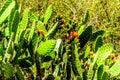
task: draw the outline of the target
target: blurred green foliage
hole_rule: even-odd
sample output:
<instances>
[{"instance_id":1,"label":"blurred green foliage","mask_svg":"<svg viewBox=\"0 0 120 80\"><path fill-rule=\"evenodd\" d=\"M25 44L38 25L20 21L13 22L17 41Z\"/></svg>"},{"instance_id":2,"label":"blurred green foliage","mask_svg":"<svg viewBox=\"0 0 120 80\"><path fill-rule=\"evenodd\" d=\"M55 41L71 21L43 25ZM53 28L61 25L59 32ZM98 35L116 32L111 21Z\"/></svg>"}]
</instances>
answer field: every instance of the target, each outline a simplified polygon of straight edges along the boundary
<instances>
[{"instance_id":1,"label":"blurred green foliage","mask_svg":"<svg viewBox=\"0 0 120 80\"><path fill-rule=\"evenodd\" d=\"M78 21L79 23L83 18L84 14L86 10L89 10L90 16L88 23L89 24L94 25L93 30L94 28L94 32L95 31L99 29L103 29L108 32L107 33L105 36L106 36L104 40L105 44L106 42L110 42L114 44L116 48L115 52L120 52L119 47L120 49L120 34L120 26L119 28L120 22L120 1L118 0L17 0L22 6L22 10L24 10L26 8L31 8L31 10L34 14L39 16L40 15L45 15L45 10L47 9L48 5L53 5L53 13L51 18L57 14L60 14L65 17L66 21L72 20L74 19ZM0 8L5 1L5 0L1 0L0 3ZM52 22L52 20L49 21Z\"/></svg>"}]
</instances>

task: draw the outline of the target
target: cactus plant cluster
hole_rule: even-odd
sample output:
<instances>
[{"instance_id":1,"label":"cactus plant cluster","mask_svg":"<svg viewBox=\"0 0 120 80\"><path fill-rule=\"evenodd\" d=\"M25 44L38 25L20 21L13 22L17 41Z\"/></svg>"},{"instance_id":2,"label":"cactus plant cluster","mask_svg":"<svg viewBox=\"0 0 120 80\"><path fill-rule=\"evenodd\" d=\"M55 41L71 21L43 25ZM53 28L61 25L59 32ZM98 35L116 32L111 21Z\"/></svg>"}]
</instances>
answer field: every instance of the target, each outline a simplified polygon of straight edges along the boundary
<instances>
[{"instance_id":1,"label":"cactus plant cluster","mask_svg":"<svg viewBox=\"0 0 120 80\"><path fill-rule=\"evenodd\" d=\"M89 19L89 10L86 10L83 20L79 23L74 19L67 22L64 17L59 14L53 21L54 21L51 25L49 22L50 18L53 12L52 9L52 4L48 7L44 16L37 16L30 10L32 9L24 9L24 12L22 12L21 8L18 4L16 0L6 0L6 1L3 6L0 10L0 79L3 80L37 80L95 80L93 79L100 80L108 80L112 79L119 80L120 78L120 67L119 69L120 63L120 59L118 54L118 56L111 52L114 50L114 45L110 43L107 43L107 44L103 42L105 31L103 30L99 30L95 32L93 32L92 28L93 26L87 23Z\"/></svg>"}]
</instances>

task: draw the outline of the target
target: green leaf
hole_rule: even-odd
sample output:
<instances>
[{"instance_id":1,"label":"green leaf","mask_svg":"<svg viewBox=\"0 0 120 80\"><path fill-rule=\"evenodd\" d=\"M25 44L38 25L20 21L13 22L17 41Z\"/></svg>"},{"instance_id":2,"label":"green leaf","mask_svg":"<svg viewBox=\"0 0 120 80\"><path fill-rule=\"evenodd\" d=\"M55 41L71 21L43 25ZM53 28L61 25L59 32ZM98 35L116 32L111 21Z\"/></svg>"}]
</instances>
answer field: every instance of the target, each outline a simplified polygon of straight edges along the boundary
<instances>
[{"instance_id":1,"label":"green leaf","mask_svg":"<svg viewBox=\"0 0 120 80\"><path fill-rule=\"evenodd\" d=\"M13 2L11 3L10 4L1 15L0 18L0 25L3 23L10 14L12 10L15 6L15 1L11 1Z\"/></svg>"},{"instance_id":2,"label":"green leaf","mask_svg":"<svg viewBox=\"0 0 120 80\"><path fill-rule=\"evenodd\" d=\"M56 78L55 76L55 80L61 80L60 76L57 76Z\"/></svg>"},{"instance_id":3,"label":"green leaf","mask_svg":"<svg viewBox=\"0 0 120 80\"><path fill-rule=\"evenodd\" d=\"M82 80L82 79L79 75L78 77L77 75L76 80Z\"/></svg>"},{"instance_id":4,"label":"green leaf","mask_svg":"<svg viewBox=\"0 0 120 80\"><path fill-rule=\"evenodd\" d=\"M95 41L98 36L102 36L106 33L105 32L104 30L101 30L94 32L90 38L90 41Z\"/></svg>"},{"instance_id":5,"label":"green leaf","mask_svg":"<svg viewBox=\"0 0 120 80\"><path fill-rule=\"evenodd\" d=\"M52 61L47 61L49 62L43 62L42 64L42 68L48 69L51 65L52 63Z\"/></svg>"},{"instance_id":6,"label":"green leaf","mask_svg":"<svg viewBox=\"0 0 120 80\"><path fill-rule=\"evenodd\" d=\"M54 49L56 44L56 40L48 40L40 44L37 50L38 54L43 55L45 55L51 53Z\"/></svg>"},{"instance_id":7,"label":"green leaf","mask_svg":"<svg viewBox=\"0 0 120 80\"><path fill-rule=\"evenodd\" d=\"M87 58L89 56L90 50L90 46L86 46L88 47L86 48L84 58Z\"/></svg>"},{"instance_id":8,"label":"green leaf","mask_svg":"<svg viewBox=\"0 0 120 80\"><path fill-rule=\"evenodd\" d=\"M119 77L115 80L120 80L120 77Z\"/></svg>"},{"instance_id":9,"label":"green leaf","mask_svg":"<svg viewBox=\"0 0 120 80\"><path fill-rule=\"evenodd\" d=\"M99 36L98 37L95 42L94 49L95 54L99 48L103 45L102 38L103 37Z\"/></svg>"},{"instance_id":10,"label":"green leaf","mask_svg":"<svg viewBox=\"0 0 120 80\"><path fill-rule=\"evenodd\" d=\"M9 28L7 26L4 31L4 36L9 36Z\"/></svg>"},{"instance_id":11,"label":"green leaf","mask_svg":"<svg viewBox=\"0 0 120 80\"><path fill-rule=\"evenodd\" d=\"M2 44L0 44L0 56L4 55L3 54L3 50L4 52Z\"/></svg>"},{"instance_id":12,"label":"green leaf","mask_svg":"<svg viewBox=\"0 0 120 80\"><path fill-rule=\"evenodd\" d=\"M104 73L101 80L109 80L109 77L107 72L104 72Z\"/></svg>"},{"instance_id":13,"label":"green leaf","mask_svg":"<svg viewBox=\"0 0 120 80\"><path fill-rule=\"evenodd\" d=\"M49 54L48 54L53 60L56 56L54 51L53 51Z\"/></svg>"},{"instance_id":14,"label":"green leaf","mask_svg":"<svg viewBox=\"0 0 120 80\"><path fill-rule=\"evenodd\" d=\"M29 16L30 20L33 20L38 21L38 19L30 10L29 12Z\"/></svg>"},{"instance_id":15,"label":"green leaf","mask_svg":"<svg viewBox=\"0 0 120 80\"><path fill-rule=\"evenodd\" d=\"M58 27L58 22L56 23L55 24L48 32L45 36L49 39L50 38L54 36L57 31L59 26Z\"/></svg>"},{"instance_id":16,"label":"green leaf","mask_svg":"<svg viewBox=\"0 0 120 80\"><path fill-rule=\"evenodd\" d=\"M61 39L57 39L56 45L54 49L55 52L56 50L57 55L60 57L62 57L63 48L63 44Z\"/></svg>"},{"instance_id":17,"label":"green leaf","mask_svg":"<svg viewBox=\"0 0 120 80\"><path fill-rule=\"evenodd\" d=\"M15 13L12 25L12 31L14 34L15 36L18 28L19 20L19 13L16 9Z\"/></svg>"},{"instance_id":18,"label":"green leaf","mask_svg":"<svg viewBox=\"0 0 120 80\"><path fill-rule=\"evenodd\" d=\"M17 45L19 38L20 40L20 37L23 31L25 31L28 24L28 18L29 10L27 9L26 8L23 14L22 20L19 25L16 33L15 41L14 41ZM26 30L26 32L27 32L27 31Z\"/></svg>"},{"instance_id":19,"label":"green leaf","mask_svg":"<svg viewBox=\"0 0 120 80\"><path fill-rule=\"evenodd\" d=\"M30 40L30 45L32 45L27 48L31 51L31 53L32 55L34 51L36 51L38 44L39 40L39 36L36 34L34 34L32 40L31 42Z\"/></svg>"},{"instance_id":20,"label":"green leaf","mask_svg":"<svg viewBox=\"0 0 120 80\"><path fill-rule=\"evenodd\" d=\"M51 5L47 8L44 18L44 22L43 20L44 23L45 25L51 16L52 14L52 5Z\"/></svg>"},{"instance_id":21,"label":"green leaf","mask_svg":"<svg viewBox=\"0 0 120 80\"><path fill-rule=\"evenodd\" d=\"M33 21L31 30L30 31L28 39L28 41L29 43L32 38L34 33L35 25L35 21Z\"/></svg>"},{"instance_id":22,"label":"green leaf","mask_svg":"<svg viewBox=\"0 0 120 80\"><path fill-rule=\"evenodd\" d=\"M98 64L98 68L101 64L101 62L105 60L113 50L114 48L115 47L111 44L106 44L104 45L97 50L99 51L97 51L92 64L91 65L88 72L88 79L91 80L93 75L93 68L96 62Z\"/></svg>"},{"instance_id":23,"label":"green leaf","mask_svg":"<svg viewBox=\"0 0 120 80\"><path fill-rule=\"evenodd\" d=\"M12 1L13 0L6 0L6 1L0 10L0 17L1 15L10 4Z\"/></svg>"},{"instance_id":24,"label":"green leaf","mask_svg":"<svg viewBox=\"0 0 120 80\"><path fill-rule=\"evenodd\" d=\"M90 11L86 10L83 21L83 22L81 23L86 24L89 18L89 12Z\"/></svg>"},{"instance_id":25,"label":"green leaf","mask_svg":"<svg viewBox=\"0 0 120 80\"><path fill-rule=\"evenodd\" d=\"M20 14L22 10L22 3L19 4L19 9L18 10Z\"/></svg>"},{"instance_id":26,"label":"green leaf","mask_svg":"<svg viewBox=\"0 0 120 80\"><path fill-rule=\"evenodd\" d=\"M78 34L81 35L83 31L84 31L87 26L85 25L81 25L78 31Z\"/></svg>"},{"instance_id":27,"label":"green leaf","mask_svg":"<svg viewBox=\"0 0 120 80\"><path fill-rule=\"evenodd\" d=\"M15 13L15 9L12 9L12 10L9 16L8 17L8 23L9 33L9 37L11 35L12 31L12 26L14 18Z\"/></svg>"},{"instance_id":28,"label":"green leaf","mask_svg":"<svg viewBox=\"0 0 120 80\"><path fill-rule=\"evenodd\" d=\"M113 77L119 75L120 73L120 59L118 59L118 61L110 68L109 72Z\"/></svg>"},{"instance_id":29,"label":"green leaf","mask_svg":"<svg viewBox=\"0 0 120 80\"><path fill-rule=\"evenodd\" d=\"M24 12L24 14L21 22L19 27L20 31L24 31L26 29L28 22L29 10L27 8Z\"/></svg>"},{"instance_id":30,"label":"green leaf","mask_svg":"<svg viewBox=\"0 0 120 80\"><path fill-rule=\"evenodd\" d=\"M101 77L102 79L103 70L104 66L102 65L98 68L97 73L97 80L102 80Z\"/></svg>"},{"instance_id":31,"label":"green leaf","mask_svg":"<svg viewBox=\"0 0 120 80\"><path fill-rule=\"evenodd\" d=\"M13 46L12 47L13 41L12 43L13 39L13 36L15 35L11 34L11 36L7 45L7 47L4 57L3 62L7 62L6 61L8 62L10 60L11 56L11 55L13 52L12 48Z\"/></svg>"},{"instance_id":32,"label":"green leaf","mask_svg":"<svg viewBox=\"0 0 120 80\"><path fill-rule=\"evenodd\" d=\"M92 26L88 26L84 31L83 33L82 31L82 33L79 37L81 44L80 42L80 47L83 48L88 41L90 37L92 34Z\"/></svg>"},{"instance_id":33,"label":"green leaf","mask_svg":"<svg viewBox=\"0 0 120 80\"><path fill-rule=\"evenodd\" d=\"M25 31L21 32L21 34L19 36L21 37L18 39L18 43L19 49L23 49L22 48L24 44L25 39L24 35L25 37Z\"/></svg>"},{"instance_id":34,"label":"green leaf","mask_svg":"<svg viewBox=\"0 0 120 80\"><path fill-rule=\"evenodd\" d=\"M82 64L79 59L78 49L76 43L75 45L75 64L78 72L81 77L82 77L82 66L81 68Z\"/></svg>"},{"instance_id":35,"label":"green leaf","mask_svg":"<svg viewBox=\"0 0 120 80\"><path fill-rule=\"evenodd\" d=\"M67 60L66 56L67 58L67 53L64 53L63 56L63 61L66 65L67 64Z\"/></svg>"},{"instance_id":36,"label":"green leaf","mask_svg":"<svg viewBox=\"0 0 120 80\"><path fill-rule=\"evenodd\" d=\"M89 69L87 74L88 78L88 80L92 80L93 74L94 74L93 67L94 63L93 65L92 63Z\"/></svg>"},{"instance_id":37,"label":"green leaf","mask_svg":"<svg viewBox=\"0 0 120 80\"><path fill-rule=\"evenodd\" d=\"M55 69L53 73L54 77L57 77L59 73L60 69L60 65L59 64L55 66Z\"/></svg>"},{"instance_id":38,"label":"green leaf","mask_svg":"<svg viewBox=\"0 0 120 80\"><path fill-rule=\"evenodd\" d=\"M98 49L98 51L96 53L97 56L94 56L97 58L97 62L96 60L97 64L99 64L107 58L113 50L114 49L114 45L112 44L106 44L104 45Z\"/></svg>"}]
</instances>

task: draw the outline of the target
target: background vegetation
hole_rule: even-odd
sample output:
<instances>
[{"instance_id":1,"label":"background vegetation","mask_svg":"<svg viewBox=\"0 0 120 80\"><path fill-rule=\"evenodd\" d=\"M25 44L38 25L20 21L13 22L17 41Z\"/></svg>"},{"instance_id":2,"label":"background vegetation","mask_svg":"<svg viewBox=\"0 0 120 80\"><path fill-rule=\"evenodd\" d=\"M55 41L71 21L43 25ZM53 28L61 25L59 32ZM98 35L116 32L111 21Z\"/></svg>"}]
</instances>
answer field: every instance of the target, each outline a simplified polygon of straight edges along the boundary
<instances>
[{"instance_id":1,"label":"background vegetation","mask_svg":"<svg viewBox=\"0 0 120 80\"><path fill-rule=\"evenodd\" d=\"M53 17L60 13L65 19L67 23L70 20L76 19L79 23L82 19L86 10L89 10L90 16L88 23L89 24L94 25L94 31L101 29L105 29L103 30L107 31L107 34L104 40L106 42L110 42L114 44L116 48L115 52L119 53L120 51L120 45L119 47L120 41L119 42L120 36L120 26L119 28L120 22L120 1L118 0L24 0L20 0L19 3L22 4L22 9L27 8L32 8L32 12L36 14L37 15L44 15L47 7L52 4L53 6ZM2 0L1 3L2 4L3 4L5 0Z\"/></svg>"}]
</instances>

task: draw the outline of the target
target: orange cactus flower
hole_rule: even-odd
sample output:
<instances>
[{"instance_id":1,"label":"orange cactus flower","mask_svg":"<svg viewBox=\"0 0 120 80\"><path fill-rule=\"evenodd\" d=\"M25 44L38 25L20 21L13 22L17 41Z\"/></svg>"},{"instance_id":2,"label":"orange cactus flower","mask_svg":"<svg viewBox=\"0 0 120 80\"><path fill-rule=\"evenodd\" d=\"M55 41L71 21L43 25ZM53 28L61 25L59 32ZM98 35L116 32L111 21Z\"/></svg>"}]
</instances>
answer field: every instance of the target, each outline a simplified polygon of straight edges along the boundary
<instances>
[{"instance_id":1,"label":"orange cactus flower","mask_svg":"<svg viewBox=\"0 0 120 80\"><path fill-rule=\"evenodd\" d=\"M73 40L73 36L70 36L69 39L71 42Z\"/></svg>"},{"instance_id":2,"label":"orange cactus flower","mask_svg":"<svg viewBox=\"0 0 120 80\"><path fill-rule=\"evenodd\" d=\"M65 23L65 19L63 17L61 20L62 25L63 24Z\"/></svg>"},{"instance_id":3,"label":"orange cactus flower","mask_svg":"<svg viewBox=\"0 0 120 80\"><path fill-rule=\"evenodd\" d=\"M73 32L70 32L70 36L73 36Z\"/></svg>"},{"instance_id":4,"label":"orange cactus flower","mask_svg":"<svg viewBox=\"0 0 120 80\"><path fill-rule=\"evenodd\" d=\"M74 32L73 35L76 39L77 38L79 37L79 34L76 32Z\"/></svg>"},{"instance_id":5,"label":"orange cactus flower","mask_svg":"<svg viewBox=\"0 0 120 80\"><path fill-rule=\"evenodd\" d=\"M29 7L30 12L33 8L31 7Z\"/></svg>"},{"instance_id":6,"label":"orange cactus flower","mask_svg":"<svg viewBox=\"0 0 120 80\"><path fill-rule=\"evenodd\" d=\"M94 52L92 50L90 53L90 57L94 57Z\"/></svg>"},{"instance_id":7,"label":"orange cactus flower","mask_svg":"<svg viewBox=\"0 0 120 80\"><path fill-rule=\"evenodd\" d=\"M111 59L114 59L116 57L114 53L111 53L110 56Z\"/></svg>"},{"instance_id":8,"label":"orange cactus flower","mask_svg":"<svg viewBox=\"0 0 120 80\"><path fill-rule=\"evenodd\" d=\"M90 64L88 63L86 65L88 69L90 66Z\"/></svg>"},{"instance_id":9,"label":"orange cactus flower","mask_svg":"<svg viewBox=\"0 0 120 80\"><path fill-rule=\"evenodd\" d=\"M39 30L38 33L44 35L45 33L43 30Z\"/></svg>"}]
</instances>

